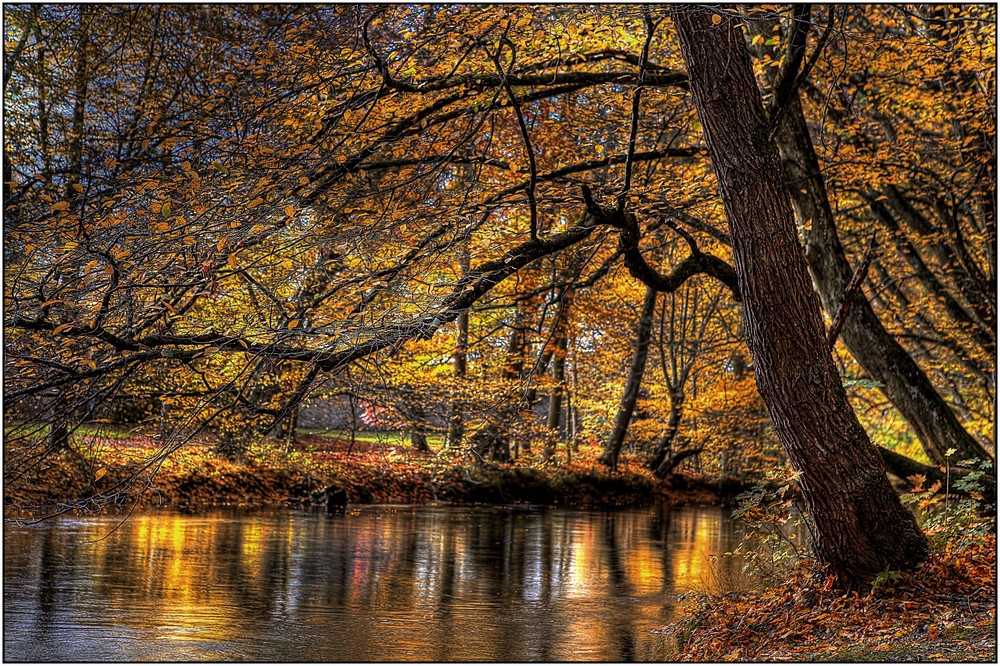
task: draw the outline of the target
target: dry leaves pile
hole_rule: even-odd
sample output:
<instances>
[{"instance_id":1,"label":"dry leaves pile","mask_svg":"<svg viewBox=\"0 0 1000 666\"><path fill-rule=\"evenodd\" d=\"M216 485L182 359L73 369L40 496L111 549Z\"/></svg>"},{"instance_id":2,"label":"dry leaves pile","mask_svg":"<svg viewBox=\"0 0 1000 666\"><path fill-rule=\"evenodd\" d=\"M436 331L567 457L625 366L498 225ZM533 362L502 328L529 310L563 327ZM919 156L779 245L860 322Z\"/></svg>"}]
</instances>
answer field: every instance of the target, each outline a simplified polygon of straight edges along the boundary
<instances>
[{"instance_id":1,"label":"dry leaves pile","mask_svg":"<svg viewBox=\"0 0 1000 666\"><path fill-rule=\"evenodd\" d=\"M996 536L992 535L964 549L952 543L913 572L883 576L888 579L869 595L842 595L832 590L829 579L822 583L804 567L783 583L760 592L713 598L691 616L671 629L682 643L678 661L792 661L809 660L864 661L996 661Z\"/></svg>"}]
</instances>

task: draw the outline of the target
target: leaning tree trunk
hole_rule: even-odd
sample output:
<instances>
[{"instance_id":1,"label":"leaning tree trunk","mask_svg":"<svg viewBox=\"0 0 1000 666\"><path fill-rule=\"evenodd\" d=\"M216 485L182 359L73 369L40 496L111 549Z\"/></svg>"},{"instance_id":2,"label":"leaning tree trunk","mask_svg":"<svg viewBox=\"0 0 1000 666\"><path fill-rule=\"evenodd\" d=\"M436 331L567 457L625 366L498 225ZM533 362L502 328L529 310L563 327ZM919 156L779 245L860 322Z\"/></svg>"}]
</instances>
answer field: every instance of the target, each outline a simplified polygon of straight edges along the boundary
<instances>
[{"instance_id":1,"label":"leaning tree trunk","mask_svg":"<svg viewBox=\"0 0 1000 666\"><path fill-rule=\"evenodd\" d=\"M732 239L735 267L744 304L747 343L756 369L756 384L769 412L773 426L799 476L807 518L811 524L816 558L827 564L839 587L862 590L883 569L908 569L927 558L927 539L893 491L878 453L852 411L826 341L818 300L813 292L781 169L781 164L755 80L740 20L696 6L685 5L672 8L695 104L717 176Z\"/></svg>"},{"instance_id":2,"label":"leaning tree trunk","mask_svg":"<svg viewBox=\"0 0 1000 666\"><path fill-rule=\"evenodd\" d=\"M606 443L604 452L600 460L604 464L615 469L638 398L647 359L657 293L655 289L647 287L636 330L635 348L631 365L611 435Z\"/></svg>"},{"instance_id":3,"label":"leaning tree trunk","mask_svg":"<svg viewBox=\"0 0 1000 666\"><path fill-rule=\"evenodd\" d=\"M671 451L667 449L663 457L652 470L655 477L661 481L671 474L678 465L689 457L698 455L703 451L703 447L691 447L693 448L683 449L676 451Z\"/></svg>"},{"instance_id":4,"label":"leaning tree trunk","mask_svg":"<svg viewBox=\"0 0 1000 666\"><path fill-rule=\"evenodd\" d=\"M963 427L945 401L937 392L926 375L909 354L882 325L867 300L860 292L855 298L841 333L841 338L852 355L870 376L881 384L883 392L911 426L931 461L939 465L946 464L946 450L955 448L957 460L976 458L989 461L992 457ZM793 206L800 220L813 220L807 235L806 261L827 312L834 316L839 310L841 299L853 275L839 237L821 171L798 96L794 95L776 133L776 137Z\"/></svg>"}]
</instances>

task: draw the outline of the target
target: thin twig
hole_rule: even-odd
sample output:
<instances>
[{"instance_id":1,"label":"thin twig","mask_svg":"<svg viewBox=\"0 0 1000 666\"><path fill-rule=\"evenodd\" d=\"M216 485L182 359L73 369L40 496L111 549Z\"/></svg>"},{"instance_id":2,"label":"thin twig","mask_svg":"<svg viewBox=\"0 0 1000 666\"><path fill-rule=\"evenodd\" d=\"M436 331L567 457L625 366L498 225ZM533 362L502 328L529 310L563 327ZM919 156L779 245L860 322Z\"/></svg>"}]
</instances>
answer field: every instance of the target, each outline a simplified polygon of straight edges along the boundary
<instances>
[{"instance_id":1,"label":"thin twig","mask_svg":"<svg viewBox=\"0 0 1000 666\"><path fill-rule=\"evenodd\" d=\"M529 132L521 108L508 79L508 73L513 69L516 59L516 46L506 37L506 30L495 53L489 54L495 65L516 116L522 137L528 157L529 167L529 181L526 191L530 213L529 227L531 240L537 240L538 226L535 192L537 181L537 167ZM505 72L499 60L504 45L508 46L511 52L509 68Z\"/></svg>"}]
</instances>

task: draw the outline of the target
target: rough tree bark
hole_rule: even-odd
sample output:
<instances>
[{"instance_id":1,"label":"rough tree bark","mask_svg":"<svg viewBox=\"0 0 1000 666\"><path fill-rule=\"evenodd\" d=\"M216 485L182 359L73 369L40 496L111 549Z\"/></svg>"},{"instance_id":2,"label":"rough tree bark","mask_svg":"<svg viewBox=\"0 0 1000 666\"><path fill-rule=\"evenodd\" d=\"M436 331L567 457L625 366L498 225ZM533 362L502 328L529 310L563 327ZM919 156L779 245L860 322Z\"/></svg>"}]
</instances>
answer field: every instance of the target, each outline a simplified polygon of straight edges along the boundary
<instances>
[{"instance_id":1,"label":"rough tree bark","mask_svg":"<svg viewBox=\"0 0 1000 666\"><path fill-rule=\"evenodd\" d=\"M636 341L631 365L611 435L606 443L604 452L600 460L604 464L615 469L636 404L645 369L648 353L656 300L658 291L647 286L636 329Z\"/></svg>"},{"instance_id":2,"label":"rough tree bark","mask_svg":"<svg viewBox=\"0 0 1000 666\"><path fill-rule=\"evenodd\" d=\"M811 523L815 553L843 589L864 589L881 570L910 568L927 558L927 541L913 517L902 505L888 481L881 458L851 409L827 344L818 302L811 285L782 174L780 158L753 74L741 22L729 14L718 14L699 6L677 5L672 11L698 114L717 178L732 238L735 269L744 305L747 343L756 369L756 381L776 432L800 478L807 519Z\"/></svg>"}]
</instances>

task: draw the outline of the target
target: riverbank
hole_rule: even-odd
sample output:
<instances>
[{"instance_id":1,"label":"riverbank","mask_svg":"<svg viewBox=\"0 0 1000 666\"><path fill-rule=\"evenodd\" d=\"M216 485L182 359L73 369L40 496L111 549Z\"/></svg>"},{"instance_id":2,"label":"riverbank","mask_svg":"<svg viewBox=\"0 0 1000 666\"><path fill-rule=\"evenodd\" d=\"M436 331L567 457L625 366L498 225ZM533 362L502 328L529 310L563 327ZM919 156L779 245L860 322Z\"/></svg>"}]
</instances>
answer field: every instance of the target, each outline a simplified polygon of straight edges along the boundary
<instances>
[{"instance_id":1,"label":"riverbank","mask_svg":"<svg viewBox=\"0 0 1000 666\"><path fill-rule=\"evenodd\" d=\"M865 662L997 662L996 624L997 590L995 533L971 539L950 538L913 572L888 572L869 595L839 595L804 566L760 591L701 598L690 616L665 630L676 638L678 645L675 661L750 661L771 662L796 661Z\"/></svg>"},{"instance_id":2,"label":"riverbank","mask_svg":"<svg viewBox=\"0 0 1000 666\"><path fill-rule=\"evenodd\" d=\"M220 457L207 445L189 444L176 451L155 466L142 469L159 450L155 443L138 438L123 440L90 438L84 447L49 455L28 475L5 488L5 510L39 512L57 506L96 510L109 506L169 506L189 510L218 506L268 506L316 502L315 493L330 486L343 490L350 504L420 504L424 503L487 504L519 503L582 508L610 508L648 505L657 502L672 504L730 504L742 489L738 484L721 485L678 475L662 484L637 462L625 460L614 472L596 461L598 451L582 450L571 461L559 460L545 463L530 455L513 464L473 464L455 457L418 452L400 445L313 437L304 440L295 451L282 451L276 448L249 455L237 463Z\"/></svg>"}]
</instances>

